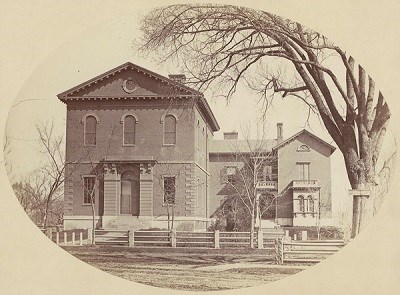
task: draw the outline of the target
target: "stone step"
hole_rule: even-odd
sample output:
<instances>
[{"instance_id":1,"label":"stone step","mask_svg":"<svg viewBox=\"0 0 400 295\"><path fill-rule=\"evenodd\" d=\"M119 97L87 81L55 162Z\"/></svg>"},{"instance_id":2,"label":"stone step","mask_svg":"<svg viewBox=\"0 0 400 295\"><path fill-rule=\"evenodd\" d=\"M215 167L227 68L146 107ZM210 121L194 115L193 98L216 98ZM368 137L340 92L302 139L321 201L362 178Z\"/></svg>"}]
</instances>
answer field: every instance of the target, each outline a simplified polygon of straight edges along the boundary
<instances>
[{"instance_id":1,"label":"stone step","mask_svg":"<svg viewBox=\"0 0 400 295\"><path fill-rule=\"evenodd\" d=\"M105 230L106 229L113 229L130 230L128 229L136 230L148 228L150 227L150 225L147 220L140 220L142 219L136 217L132 217L120 216L121 217L117 217L117 219L109 222L109 223L104 225Z\"/></svg>"}]
</instances>

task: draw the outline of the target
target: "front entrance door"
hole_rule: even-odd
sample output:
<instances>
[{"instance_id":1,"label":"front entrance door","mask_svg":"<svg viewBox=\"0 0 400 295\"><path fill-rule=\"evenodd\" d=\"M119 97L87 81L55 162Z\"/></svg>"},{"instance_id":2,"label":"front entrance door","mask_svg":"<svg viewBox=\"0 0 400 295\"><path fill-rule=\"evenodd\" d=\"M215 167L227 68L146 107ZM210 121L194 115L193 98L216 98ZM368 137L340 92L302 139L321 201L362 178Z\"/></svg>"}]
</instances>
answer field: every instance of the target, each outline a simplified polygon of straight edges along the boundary
<instances>
[{"instance_id":1,"label":"front entrance door","mask_svg":"<svg viewBox=\"0 0 400 295\"><path fill-rule=\"evenodd\" d=\"M139 215L139 196L140 192L139 181L139 171L128 170L124 172L121 176L121 185L120 208L120 214L127 214L137 216Z\"/></svg>"}]
</instances>

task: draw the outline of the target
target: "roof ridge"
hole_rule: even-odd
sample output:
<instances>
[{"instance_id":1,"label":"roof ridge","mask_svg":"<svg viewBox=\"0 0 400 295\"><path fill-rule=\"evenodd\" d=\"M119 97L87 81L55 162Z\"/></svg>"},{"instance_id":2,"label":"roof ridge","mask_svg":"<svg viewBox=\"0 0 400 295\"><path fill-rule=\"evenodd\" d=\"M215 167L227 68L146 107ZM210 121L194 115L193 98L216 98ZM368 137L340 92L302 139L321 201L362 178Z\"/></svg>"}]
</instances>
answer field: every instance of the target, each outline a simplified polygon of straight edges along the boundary
<instances>
[{"instance_id":1,"label":"roof ridge","mask_svg":"<svg viewBox=\"0 0 400 295\"><path fill-rule=\"evenodd\" d=\"M98 82L110 76L120 72L125 69L130 67L134 69L138 70L148 75L165 82L176 87L178 87L182 90L192 93L192 95L197 95L202 96L203 94L197 90L175 81L167 77L144 68L138 65L128 61L122 64L94 77L71 88L66 90L56 96L61 100L69 94L76 92L85 88L86 87Z\"/></svg>"}]
</instances>

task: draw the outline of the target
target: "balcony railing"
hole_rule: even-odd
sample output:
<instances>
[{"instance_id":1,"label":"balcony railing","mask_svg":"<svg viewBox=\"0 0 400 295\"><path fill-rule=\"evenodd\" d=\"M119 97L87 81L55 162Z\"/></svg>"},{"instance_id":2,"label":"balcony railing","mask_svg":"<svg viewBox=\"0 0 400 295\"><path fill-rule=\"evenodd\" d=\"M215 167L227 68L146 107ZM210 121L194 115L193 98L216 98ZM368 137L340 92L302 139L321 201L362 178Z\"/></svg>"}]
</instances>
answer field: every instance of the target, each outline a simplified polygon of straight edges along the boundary
<instances>
[{"instance_id":1,"label":"balcony railing","mask_svg":"<svg viewBox=\"0 0 400 295\"><path fill-rule=\"evenodd\" d=\"M256 188L259 189L277 189L277 182L275 181L258 181L257 184Z\"/></svg>"},{"instance_id":2,"label":"balcony railing","mask_svg":"<svg viewBox=\"0 0 400 295\"><path fill-rule=\"evenodd\" d=\"M318 180L293 180L292 184L293 188L306 188L319 187L318 182Z\"/></svg>"}]
</instances>

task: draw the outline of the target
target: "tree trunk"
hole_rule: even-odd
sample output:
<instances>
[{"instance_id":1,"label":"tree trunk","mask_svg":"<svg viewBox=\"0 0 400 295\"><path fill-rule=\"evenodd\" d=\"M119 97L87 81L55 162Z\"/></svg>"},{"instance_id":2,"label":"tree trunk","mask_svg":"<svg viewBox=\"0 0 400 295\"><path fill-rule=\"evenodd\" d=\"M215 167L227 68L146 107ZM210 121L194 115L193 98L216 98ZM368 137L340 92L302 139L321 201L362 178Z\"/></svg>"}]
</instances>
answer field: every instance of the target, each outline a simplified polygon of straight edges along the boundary
<instances>
[{"instance_id":1,"label":"tree trunk","mask_svg":"<svg viewBox=\"0 0 400 295\"><path fill-rule=\"evenodd\" d=\"M254 248L254 220L255 222L254 209L251 216L250 234L250 247L253 248Z\"/></svg>"},{"instance_id":2,"label":"tree trunk","mask_svg":"<svg viewBox=\"0 0 400 295\"><path fill-rule=\"evenodd\" d=\"M95 207L93 201L91 202L92 216L92 243L94 246L95 242L95 231L96 227L95 222Z\"/></svg>"},{"instance_id":3,"label":"tree trunk","mask_svg":"<svg viewBox=\"0 0 400 295\"><path fill-rule=\"evenodd\" d=\"M170 224L170 216L169 205L168 202L166 207L167 209L167 223L168 231L172 230L171 229Z\"/></svg>"},{"instance_id":4,"label":"tree trunk","mask_svg":"<svg viewBox=\"0 0 400 295\"><path fill-rule=\"evenodd\" d=\"M171 230L175 229L174 228L174 204L172 204L172 215L171 226Z\"/></svg>"},{"instance_id":5,"label":"tree trunk","mask_svg":"<svg viewBox=\"0 0 400 295\"><path fill-rule=\"evenodd\" d=\"M46 228L47 228L47 210L46 208L44 213L43 220L43 227Z\"/></svg>"},{"instance_id":6,"label":"tree trunk","mask_svg":"<svg viewBox=\"0 0 400 295\"><path fill-rule=\"evenodd\" d=\"M353 198L353 209L352 232L351 237L353 238L364 229L372 217L373 213L373 200L372 191L375 185L374 180L375 168L372 161L372 153L368 150L363 152L361 159L353 148L348 148L344 154L345 163L348 176L352 190L351 195Z\"/></svg>"}]
</instances>

